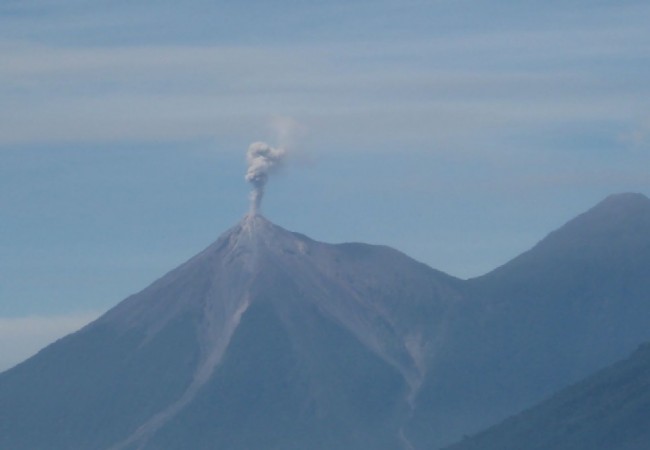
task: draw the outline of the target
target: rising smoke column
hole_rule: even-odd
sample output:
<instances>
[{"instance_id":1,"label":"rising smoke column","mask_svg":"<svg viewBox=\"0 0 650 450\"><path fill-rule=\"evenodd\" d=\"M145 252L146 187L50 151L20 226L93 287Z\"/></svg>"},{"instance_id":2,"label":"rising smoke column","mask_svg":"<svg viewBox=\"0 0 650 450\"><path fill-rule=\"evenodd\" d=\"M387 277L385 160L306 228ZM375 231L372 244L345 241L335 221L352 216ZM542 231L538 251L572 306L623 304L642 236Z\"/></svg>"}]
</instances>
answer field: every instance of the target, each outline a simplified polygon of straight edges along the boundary
<instances>
[{"instance_id":1,"label":"rising smoke column","mask_svg":"<svg viewBox=\"0 0 650 450\"><path fill-rule=\"evenodd\" d=\"M247 153L247 160L248 168L245 179L253 185L253 189L250 195L251 203L250 213L254 216L258 212L264 192L264 188L272 171L278 168L281 164L286 152L283 148L274 148L264 142L254 142L249 147Z\"/></svg>"}]
</instances>

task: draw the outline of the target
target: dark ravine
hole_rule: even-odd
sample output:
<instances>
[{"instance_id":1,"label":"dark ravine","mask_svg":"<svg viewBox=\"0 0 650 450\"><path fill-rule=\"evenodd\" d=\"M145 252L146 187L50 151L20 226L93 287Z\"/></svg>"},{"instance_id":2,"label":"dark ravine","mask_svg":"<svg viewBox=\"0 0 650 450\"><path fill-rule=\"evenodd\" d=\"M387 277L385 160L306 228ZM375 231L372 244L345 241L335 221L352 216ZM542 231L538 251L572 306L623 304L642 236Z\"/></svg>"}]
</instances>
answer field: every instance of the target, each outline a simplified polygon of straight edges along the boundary
<instances>
[{"instance_id":1,"label":"dark ravine","mask_svg":"<svg viewBox=\"0 0 650 450\"><path fill-rule=\"evenodd\" d=\"M493 424L626 355L640 343L650 339L650 200L638 193L610 197L544 239L533 249L483 277L462 281L417 262L389 247L360 244L324 244L282 229L258 215L249 215L205 250L137 294L132 295L89 326L54 343L30 359L0 375L0 448L19 450L86 450L263 449L436 449Z\"/></svg>"}]
</instances>

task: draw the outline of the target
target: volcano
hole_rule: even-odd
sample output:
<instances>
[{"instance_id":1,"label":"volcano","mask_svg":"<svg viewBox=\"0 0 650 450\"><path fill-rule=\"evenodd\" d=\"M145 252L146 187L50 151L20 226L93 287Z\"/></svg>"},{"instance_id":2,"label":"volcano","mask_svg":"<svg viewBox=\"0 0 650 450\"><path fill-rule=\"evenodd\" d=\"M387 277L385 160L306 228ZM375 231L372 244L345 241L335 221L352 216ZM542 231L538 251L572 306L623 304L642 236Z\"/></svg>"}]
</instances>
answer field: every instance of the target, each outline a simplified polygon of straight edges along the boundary
<instances>
[{"instance_id":1,"label":"volcano","mask_svg":"<svg viewBox=\"0 0 650 450\"><path fill-rule=\"evenodd\" d=\"M0 377L0 448L23 449L332 449L391 449L411 447L402 429L412 413L414 399L446 330L446 321L460 296L455 286L459 281L387 247L358 244L327 245L282 229L258 215L250 215L205 250L136 295L131 296L84 329L62 339Z\"/></svg>"}]
</instances>

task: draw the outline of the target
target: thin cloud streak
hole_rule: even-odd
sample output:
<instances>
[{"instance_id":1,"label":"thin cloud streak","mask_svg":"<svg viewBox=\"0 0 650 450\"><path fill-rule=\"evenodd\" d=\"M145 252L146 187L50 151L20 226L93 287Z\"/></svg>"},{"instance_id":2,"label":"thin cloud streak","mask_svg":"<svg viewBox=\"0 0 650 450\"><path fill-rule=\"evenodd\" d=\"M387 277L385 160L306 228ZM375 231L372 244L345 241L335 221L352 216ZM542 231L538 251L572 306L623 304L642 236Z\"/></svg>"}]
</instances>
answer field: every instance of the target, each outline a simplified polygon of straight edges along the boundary
<instances>
[{"instance_id":1,"label":"thin cloud streak","mask_svg":"<svg viewBox=\"0 0 650 450\"><path fill-rule=\"evenodd\" d=\"M399 42L386 45L380 42L342 46L336 44L247 46L238 45L190 46L54 47L20 41L5 41L0 44L5 62L2 67L0 145L59 142L189 139L225 133L251 126L274 110L315 122L311 128L348 121L350 115L357 115L355 129L384 129L386 122L400 123L409 118L401 134L418 136L435 135L450 141L472 130L484 131L492 127L507 134L509 127L538 128L552 123L578 121L631 121L642 115L650 97L642 71L620 67L593 72L589 61L632 57L646 45L645 36L633 27L626 29L568 31L560 33L522 31ZM544 54L556 61L571 61L570 65L557 64L541 70L536 66ZM610 49L598 54L595 48Z\"/></svg>"}]
</instances>

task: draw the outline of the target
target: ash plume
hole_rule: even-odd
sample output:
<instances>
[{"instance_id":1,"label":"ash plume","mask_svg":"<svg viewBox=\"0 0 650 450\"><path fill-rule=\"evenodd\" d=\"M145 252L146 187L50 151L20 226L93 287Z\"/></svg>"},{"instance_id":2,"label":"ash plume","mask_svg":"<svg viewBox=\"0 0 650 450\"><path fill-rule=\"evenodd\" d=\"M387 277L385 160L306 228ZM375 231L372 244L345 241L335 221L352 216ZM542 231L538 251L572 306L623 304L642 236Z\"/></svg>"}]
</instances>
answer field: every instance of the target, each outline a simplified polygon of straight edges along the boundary
<instances>
[{"instance_id":1,"label":"ash plume","mask_svg":"<svg viewBox=\"0 0 650 450\"><path fill-rule=\"evenodd\" d=\"M249 147L247 153L247 161L248 167L245 179L252 184L253 189L250 195L251 203L250 214L255 215L259 210L264 191L265 186L271 173L280 166L287 151L283 148L274 148L264 142L254 142Z\"/></svg>"}]
</instances>

